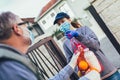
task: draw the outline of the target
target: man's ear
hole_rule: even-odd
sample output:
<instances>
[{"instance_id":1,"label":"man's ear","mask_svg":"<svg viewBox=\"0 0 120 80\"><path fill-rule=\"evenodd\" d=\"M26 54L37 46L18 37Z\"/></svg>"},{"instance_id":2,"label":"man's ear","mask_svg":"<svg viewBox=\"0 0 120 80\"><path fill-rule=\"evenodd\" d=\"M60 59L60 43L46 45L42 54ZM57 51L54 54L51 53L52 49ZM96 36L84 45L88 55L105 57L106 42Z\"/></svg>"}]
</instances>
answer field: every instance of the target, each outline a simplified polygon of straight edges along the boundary
<instances>
[{"instance_id":1,"label":"man's ear","mask_svg":"<svg viewBox=\"0 0 120 80\"><path fill-rule=\"evenodd\" d=\"M13 28L14 33L18 35L22 35L22 32L20 28L16 25L14 25Z\"/></svg>"}]
</instances>

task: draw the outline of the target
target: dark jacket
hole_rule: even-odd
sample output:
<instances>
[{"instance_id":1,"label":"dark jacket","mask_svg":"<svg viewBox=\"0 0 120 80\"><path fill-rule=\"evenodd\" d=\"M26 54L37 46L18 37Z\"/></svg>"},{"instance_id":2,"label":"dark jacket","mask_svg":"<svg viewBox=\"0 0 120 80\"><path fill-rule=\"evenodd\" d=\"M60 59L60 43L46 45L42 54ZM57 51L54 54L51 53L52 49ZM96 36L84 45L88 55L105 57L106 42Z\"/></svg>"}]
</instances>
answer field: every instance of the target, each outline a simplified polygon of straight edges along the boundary
<instances>
[{"instance_id":1,"label":"dark jacket","mask_svg":"<svg viewBox=\"0 0 120 80\"><path fill-rule=\"evenodd\" d=\"M19 53L21 52L19 52L12 47L7 45L1 44L0 45L0 80L39 80L37 79L41 80L45 80L40 77L40 76L38 77L36 69L34 65L32 65L32 64L29 59L28 59L24 56ZM59 73L54 76L48 79L51 80L69 80L70 77L73 72L73 69L68 65L64 67ZM87 77L83 77L78 80L90 80L86 78Z\"/></svg>"},{"instance_id":2,"label":"dark jacket","mask_svg":"<svg viewBox=\"0 0 120 80\"><path fill-rule=\"evenodd\" d=\"M21 52L19 52L13 48L9 46L2 44L0 44L0 80L38 80L37 78L37 74L35 66L28 60L30 59L28 59L24 56L19 53Z\"/></svg>"}]
</instances>

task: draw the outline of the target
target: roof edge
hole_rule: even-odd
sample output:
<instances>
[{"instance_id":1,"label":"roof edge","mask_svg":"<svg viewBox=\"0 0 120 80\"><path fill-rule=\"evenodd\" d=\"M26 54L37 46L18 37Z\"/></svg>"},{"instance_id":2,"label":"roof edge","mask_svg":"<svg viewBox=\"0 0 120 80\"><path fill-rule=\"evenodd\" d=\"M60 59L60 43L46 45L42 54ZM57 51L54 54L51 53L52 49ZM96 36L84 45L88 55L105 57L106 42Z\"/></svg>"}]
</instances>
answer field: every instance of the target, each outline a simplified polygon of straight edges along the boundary
<instances>
[{"instance_id":1,"label":"roof edge","mask_svg":"<svg viewBox=\"0 0 120 80\"><path fill-rule=\"evenodd\" d=\"M64 0L59 0L46 11L40 16L39 15L37 20L34 21L37 22L46 14L47 14L48 10L49 11L59 3Z\"/></svg>"}]
</instances>

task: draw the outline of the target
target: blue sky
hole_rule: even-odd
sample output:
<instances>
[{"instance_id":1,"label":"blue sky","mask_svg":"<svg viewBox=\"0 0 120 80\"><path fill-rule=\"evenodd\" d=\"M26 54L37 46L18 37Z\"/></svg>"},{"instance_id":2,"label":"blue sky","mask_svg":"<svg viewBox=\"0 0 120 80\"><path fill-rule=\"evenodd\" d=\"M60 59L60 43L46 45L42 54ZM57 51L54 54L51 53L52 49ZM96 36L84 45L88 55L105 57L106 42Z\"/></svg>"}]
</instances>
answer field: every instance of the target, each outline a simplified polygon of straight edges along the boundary
<instances>
[{"instance_id":1,"label":"blue sky","mask_svg":"<svg viewBox=\"0 0 120 80\"><path fill-rule=\"evenodd\" d=\"M43 6L47 3L48 3L49 0L0 0L0 12L6 11L10 11L16 14L22 18L35 17L37 17L41 10Z\"/></svg>"}]
</instances>

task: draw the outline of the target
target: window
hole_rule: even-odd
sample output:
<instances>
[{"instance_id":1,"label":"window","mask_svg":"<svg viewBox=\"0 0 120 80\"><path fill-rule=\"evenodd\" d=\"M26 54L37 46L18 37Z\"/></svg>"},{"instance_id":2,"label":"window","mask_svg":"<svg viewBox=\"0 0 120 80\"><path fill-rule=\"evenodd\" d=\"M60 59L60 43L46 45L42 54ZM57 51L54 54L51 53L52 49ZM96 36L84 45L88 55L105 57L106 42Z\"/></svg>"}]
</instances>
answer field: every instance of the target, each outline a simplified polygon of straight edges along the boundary
<instances>
[{"instance_id":1,"label":"window","mask_svg":"<svg viewBox=\"0 0 120 80\"><path fill-rule=\"evenodd\" d=\"M54 17L56 15L53 13L51 13L51 17Z\"/></svg>"},{"instance_id":2,"label":"window","mask_svg":"<svg viewBox=\"0 0 120 80\"><path fill-rule=\"evenodd\" d=\"M32 29L31 30L34 35L34 37L37 37L39 35L34 28Z\"/></svg>"},{"instance_id":3,"label":"window","mask_svg":"<svg viewBox=\"0 0 120 80\"><path fill-rule=\"evenodd\" d=\"M31 30L33 33L35 37L39 36L43 34L44 34L44 33L40 26L36 23L37 24L33 24L33 26Z\"/></svg>"},{"instance_id":4,"label":"window","mask_svg":"<svg viewBox=\"0 0 120 80\"><path fill-rule=\"evenodd\" d=\"M51 10L48 14L44 15L46 16L42 18L40 22L42 27L46 30L52 26L53 26L53 23L55 18L56 12L53 10Z\"/></svg>"},{"instance_id":5,"label":"window","mask_svg":"<svg viewBox=\"0 0 120 80\"><path fill-rule=\"evenodd\" d=\"M47 21L43 20L42 23L45 24L46 22Z\"/></svg>"}]
</instances>

